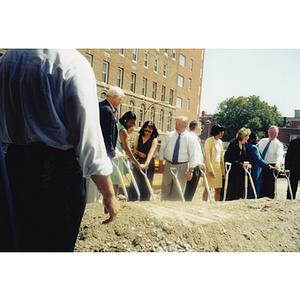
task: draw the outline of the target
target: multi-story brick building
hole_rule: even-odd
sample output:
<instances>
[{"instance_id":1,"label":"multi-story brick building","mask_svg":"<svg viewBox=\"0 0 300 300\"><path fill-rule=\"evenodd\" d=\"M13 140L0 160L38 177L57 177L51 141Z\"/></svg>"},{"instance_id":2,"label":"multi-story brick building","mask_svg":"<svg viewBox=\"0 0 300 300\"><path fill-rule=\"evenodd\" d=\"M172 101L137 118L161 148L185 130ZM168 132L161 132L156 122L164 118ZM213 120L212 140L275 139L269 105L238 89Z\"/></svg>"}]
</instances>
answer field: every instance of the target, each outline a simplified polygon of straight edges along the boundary
<instances>
[{"instance_id":1,"label":"multi-story brick building","mask_svg":"<svg viewBox=\"0 0 300 300\"><path fill-rule=\"evenodd\" d=\"M294 114L294 118L285 117L285 125L281 128L279 128L279 133L278 138L284 145L284 146L286 150L289 144L292 140L300 137L300 110L295 109Z\"/></svg>"},{"instance_id":2,"label":"multi-story brick building","mask_svg":"<svg viewBox=\"0 0 300 300\"><path fill-rule=\"evenodd\" d=\"M160 142L168 131L174 130L175 118L180 115L185 115L190 120L199 119L200 112L201 94L203 73L204 49L76 49L87 58L94 70L96 78L99 100L105 99L106 93L110 86L115 85L121 87L125 94L123 101L119 108L119 117L129 110L133 110L137 117L137 122L134 138L138 130L146 120L153 120L160 134L159 138Z\"/></svg>"},{"instance_id":3,"label":"multi-story brick building","mask_svg":"<svg viewBox=\"0 0 300 300\"><path fill-rule=\"evenodd\" d=\"M134 139L139 129L146 120L153 120L160 134L159 141L161 141L167 132L174 130L175 118L180 115L184 115L188 117L189 121L194 120L199 120L200 115L201 93L202 88L203 68L205 49L77 49L90 63L94 71L96 79L98 96L99 102L106 98L106 93L110 86L120 86L126 95L118 110L118 117L122 116L127 110L133 110L137 117L136 127L135 132L131 138ZM0 55L5 53L5 49L0 49Z\"/></svg>"}]
</instances>

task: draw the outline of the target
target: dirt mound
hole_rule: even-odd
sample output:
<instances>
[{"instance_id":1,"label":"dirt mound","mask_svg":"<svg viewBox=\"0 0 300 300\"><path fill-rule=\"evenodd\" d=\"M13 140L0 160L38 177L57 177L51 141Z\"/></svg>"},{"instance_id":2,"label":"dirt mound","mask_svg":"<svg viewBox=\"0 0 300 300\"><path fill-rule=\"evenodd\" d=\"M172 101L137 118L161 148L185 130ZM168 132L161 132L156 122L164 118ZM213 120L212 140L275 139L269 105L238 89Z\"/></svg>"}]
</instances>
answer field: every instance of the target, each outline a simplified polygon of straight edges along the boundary
<instances>
[{"instance_id":1,"label":"dirt mound","mask_svg":"<svg viewBox=\"0 0 300 300\"><path fill-rule=\"evenodd\" d=\"M103 206L99 203L87 204L78 235L75 251L80 252L298 252L300 248L300 219L299 214L300 210L299 197L295 201L286 200L286 179L278 179L278 195L277 200L265 198L254 200L242 200L210 203L202 201L202 183L200 183L195 196L192 202L179 202L162 201L159 192L157 196L157 201L143 202L132 202L120 201L121 209L115 221L107 225L101 225L102 221L107 217L103 212Z\"/></svg>"}]
</instances>

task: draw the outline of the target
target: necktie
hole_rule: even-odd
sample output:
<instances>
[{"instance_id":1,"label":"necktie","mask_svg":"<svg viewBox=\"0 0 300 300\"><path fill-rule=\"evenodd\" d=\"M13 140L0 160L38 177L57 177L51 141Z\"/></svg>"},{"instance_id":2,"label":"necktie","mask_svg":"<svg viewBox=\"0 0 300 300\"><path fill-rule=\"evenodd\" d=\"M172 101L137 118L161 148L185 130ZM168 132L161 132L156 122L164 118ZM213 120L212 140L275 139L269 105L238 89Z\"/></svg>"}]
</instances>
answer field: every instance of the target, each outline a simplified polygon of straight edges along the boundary
<instances>
[{"instance_id":1,"label":"necktie","mask_svg":"<svg viewBox=\"0 0 300 300\"><path fill-rule=\"evenodd\" d=\"M179 149L180 145L180 133L176 141L173 154L172 162L175 164L178 162Z\"/></svg>"},{"instance_id":2,"label":"necktie","mask_svg":"<svg viewBox=\"0 0 300 300\"><path fill-rule=\"evenodd\" d=\"M271 141L270 139L269 141L264 149L263 153L262 154L262 158L264 159L270 145Z\"/></svg>"}]
</instances>

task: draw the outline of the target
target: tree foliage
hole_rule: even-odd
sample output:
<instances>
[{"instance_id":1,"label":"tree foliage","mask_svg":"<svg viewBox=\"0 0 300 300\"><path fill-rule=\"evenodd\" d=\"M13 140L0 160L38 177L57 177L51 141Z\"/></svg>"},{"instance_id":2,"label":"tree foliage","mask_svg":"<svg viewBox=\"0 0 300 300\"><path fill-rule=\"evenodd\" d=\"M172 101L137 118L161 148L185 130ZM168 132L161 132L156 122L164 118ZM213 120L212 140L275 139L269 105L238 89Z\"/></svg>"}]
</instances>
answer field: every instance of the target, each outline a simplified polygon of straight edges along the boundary
<instances>
[{"instance_id":1,"label":"tree foliage","mask_svg":"<svg viewBox=\"0 0 300 300\"><path fill-rule=\"evenodd\" d=\"M234 138L239 129L243 127L249 128L257 133L260 138L267 135L268 129L270 126L275 125L279 127L283 127L283 118L275 105L270 107L267 102L259 100L259 96L252 95L248 97L239 96L238 98L232 97L218 104L217 111L213 117L214 122L225 126L226 128L223 140L228 141Z\"/></svg>"}]
</instances>

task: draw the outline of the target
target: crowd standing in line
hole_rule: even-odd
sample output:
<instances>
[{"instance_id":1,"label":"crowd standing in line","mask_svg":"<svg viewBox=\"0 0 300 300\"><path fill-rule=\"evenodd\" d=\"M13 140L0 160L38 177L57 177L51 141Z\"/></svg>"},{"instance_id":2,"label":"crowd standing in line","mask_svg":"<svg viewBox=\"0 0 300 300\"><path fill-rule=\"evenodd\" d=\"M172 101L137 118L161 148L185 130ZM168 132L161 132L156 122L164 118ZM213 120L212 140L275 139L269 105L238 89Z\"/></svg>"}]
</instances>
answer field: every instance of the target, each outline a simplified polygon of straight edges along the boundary
<instances>
[{"instance_id":1,"label":"crowd standing in line","mask_svg":"<svg viewBox=\"0 0 300 300\"><path fill-rule=\"evenodd\" d=\"M223 184L223 178L225 177L224 156L223 144L221 140L224 134L225 127L218 124L214 124L211 129L211 133L212 137L206 139L204 147L205 151L204 150L205 156L205 162L207 169L207 175L208 185L210 188L214 188L215 201L220 201L221 197L221 192ZM207 202L208 194L207 189L204 189L203 196L203 200Z\"/></svg>"},{"instance_id":2,"label":"crowd standing in line","mask_svg":"<svg viewBox=\"0 0 300 300\"><path fill-rule=\"evenodd\" d=\"M103 196L104 211L111 216L103 223L108 223L114 220L119 210L119 204L116 199L110 176L112 165L107 155L99 122L98 100L94 72L85 58L77 50L65 50L22 49L18 50L8 50L0 59L0 101L1 121L0 130L2 142L9 144L5 158L12 196L10 210L6 208L2 196L0 202L0 251L73 251L85 205L85 185L83 177L92 179ZM15 235L10 226L13 222L16 228Z\"/></svg>"}]
</instances>

